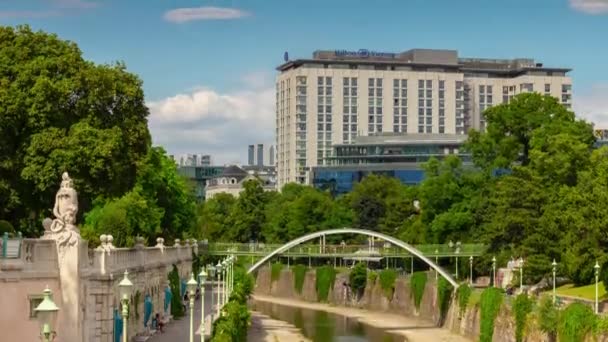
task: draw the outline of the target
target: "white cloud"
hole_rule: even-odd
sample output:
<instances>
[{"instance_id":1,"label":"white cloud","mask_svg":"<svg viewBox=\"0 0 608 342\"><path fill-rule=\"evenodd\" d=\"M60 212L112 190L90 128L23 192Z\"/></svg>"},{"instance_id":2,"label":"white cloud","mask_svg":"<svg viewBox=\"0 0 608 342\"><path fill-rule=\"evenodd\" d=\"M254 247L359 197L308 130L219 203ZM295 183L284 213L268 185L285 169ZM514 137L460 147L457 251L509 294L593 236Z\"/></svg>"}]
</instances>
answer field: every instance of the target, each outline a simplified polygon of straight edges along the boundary
<instances>
[{"instance_id":1,"label":"white cloud","mask_svg":"<svg viewBox=\"0 0 608 342\"><path fill-rule=\"evenodd\" d=\"M596 14L601 14L608 13L608 0L569 0L571 7L576 10L584 13L598 15Z\"/></svg>"},{"instance_id":2,"label":"white cloud","mask_svg":"<svg viewBox=\"0 0 608 342\"><path fill-rule=\"evenodd\" d=\"M573 104L575 113L580 117L594 123L596 128L608 128L608 83L604 83L600 84L597 84L586 90L578 92L574 92Z\"/></svg>"},{"instance_id":3,"label":"white cloud","mask_svg":"<svg viewBox=\"0 0 608 342\"><path fill-rule=\"evenodd\" d=\"M274 101L274 87L255 87L245 82L240 90L222 93L206 87L199 87L189 92L176 95L148 103L151 112L149 124L154 144L161 145L171 154L195 153L211 154L215 162L220 164L246 161L247 145L257 143L271 143L274 139L275 128Z\"/></svg>"},{"instance_id":4,"label":"white cloud","mask_svg":"<svg viewBox=\"0 0 608 342\"><path fill-rule=\"evenodd\" d=\"M251 15L247 12L242 10L232 8L212 7L197 7L195 8L179 8L167 11L164 15L164 19L170 22L179 23L201 20L225 20L242 18Z\"/></svg>"}]
</instances>

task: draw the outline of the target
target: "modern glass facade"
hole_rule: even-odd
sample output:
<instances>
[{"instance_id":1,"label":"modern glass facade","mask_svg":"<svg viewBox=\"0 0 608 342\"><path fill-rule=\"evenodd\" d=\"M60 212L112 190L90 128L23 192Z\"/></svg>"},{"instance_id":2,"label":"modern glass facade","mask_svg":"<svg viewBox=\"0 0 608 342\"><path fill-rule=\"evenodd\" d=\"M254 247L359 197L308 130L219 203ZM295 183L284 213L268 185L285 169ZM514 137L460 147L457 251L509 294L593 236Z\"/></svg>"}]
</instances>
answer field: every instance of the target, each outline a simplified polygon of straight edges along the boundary
<instances>
[{"instance_id":1,"label":"modern glass facade","mask_svg":"<svg viewBox=\"0 0 608 342\"><path fill-rule=\"evenodd\" d=\"M205 189L207 180L217 176L221 175L224 169L223 166L182 166L178 168L178 173L183 176L189 179L195 186L195 195L198 201L204 201L205 197Z\"/></svg>"},{"instance_id":2,"label":"modern glass facade","mask_svg":"<svg viewBox=\"0 0 608 342\"><path fill-rule=\"evenodd\" d=\"M355 165L352 169L346 169L316 168L313 169L313 177L312 182L314 187L323 190L328 190L334 195L338 195L350 192L356 183L361 181L362 179L371 174L382 175L399 179L402 183L412 185L420 183L424 177L424 171L421 169L406 169L380 170L358 170Z\"/></svg>"}]
</instances>

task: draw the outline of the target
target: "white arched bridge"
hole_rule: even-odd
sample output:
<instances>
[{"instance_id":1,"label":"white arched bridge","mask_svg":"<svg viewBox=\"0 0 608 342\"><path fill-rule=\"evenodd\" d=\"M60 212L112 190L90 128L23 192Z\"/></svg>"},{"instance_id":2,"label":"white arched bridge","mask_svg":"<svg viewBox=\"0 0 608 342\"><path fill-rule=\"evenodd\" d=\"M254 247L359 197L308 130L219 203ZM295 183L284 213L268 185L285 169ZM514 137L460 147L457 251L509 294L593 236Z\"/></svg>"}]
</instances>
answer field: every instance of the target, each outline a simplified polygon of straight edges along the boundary
<instances>
[{"instance_id":1,"label":"white arched bridge","mask_svg":"<svg viewBox=\"0 0 608 342\"><path fill-rule=\"evenodd\" d=\"M436 271L448 281L456 288L458 287L458 282L445 270L423 254L421 251L411 245L391 236L374 231L351 228L341 228L314 232L293 240L275 249L249 268L248 273L254 272L256 270L261 266L276 256L279 256L294 247L311 240L324 237L328 235L355 234L381 239L405 250L412 255L423 261Z\"/></svg>"}]
</instances>

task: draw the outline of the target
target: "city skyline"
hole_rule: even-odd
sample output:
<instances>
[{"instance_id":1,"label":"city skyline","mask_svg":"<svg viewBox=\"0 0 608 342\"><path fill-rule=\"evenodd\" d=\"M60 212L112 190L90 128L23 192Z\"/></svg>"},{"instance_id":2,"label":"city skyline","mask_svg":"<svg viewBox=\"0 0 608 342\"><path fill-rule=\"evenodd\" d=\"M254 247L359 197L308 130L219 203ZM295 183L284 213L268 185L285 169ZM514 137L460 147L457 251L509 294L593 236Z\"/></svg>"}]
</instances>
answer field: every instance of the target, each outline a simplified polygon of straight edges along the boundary
<instances>
[{"instance_id":1,"label":"city skyline","mask_svg":"<svg viewBox=\"0 0 608 342\"><path fill-rule=\"evenodd\" d=\"M98 63L108 63L119 60L142 78L151 115L149 120L154 142L176 155L204 151L214 156L218 163L247 163L247 151L242 147L251 143L275 141L275 68L283 62L283 53L287 50L291 58L307 58L317 49L356 50L363 48L379 51L397 52L415 48L445 48L458 50L463 57L475 56L493 58L533 58L549 66L562 66L572 68L574 108L578 115L603 127L608 126L608 102L603 94L608 92L608 73L601 67L608 48L591 42L601 42L607 27L608 2L597 0L540 0L531 5L526 0L487 4L479 1L450 2L442 1L384 1L373 8L362 2L346 2L337 0L326 6L320 1L309 1L306 5L271 1L176 1L172 5L136 2L67 0L33 0L25 2L10 0L0 4L0 23L4 25L30 24L33 28L57 33L61 37L78 43L85 57Z\"/></svg>"}]
</instances>

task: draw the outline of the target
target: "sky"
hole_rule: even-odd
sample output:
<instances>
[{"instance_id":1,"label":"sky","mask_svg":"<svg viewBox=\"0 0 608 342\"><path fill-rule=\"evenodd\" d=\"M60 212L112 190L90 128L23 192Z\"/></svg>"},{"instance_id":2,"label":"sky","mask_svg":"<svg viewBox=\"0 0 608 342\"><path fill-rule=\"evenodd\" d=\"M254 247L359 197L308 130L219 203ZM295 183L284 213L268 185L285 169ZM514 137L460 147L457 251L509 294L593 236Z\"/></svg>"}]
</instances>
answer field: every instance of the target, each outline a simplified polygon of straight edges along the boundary
<instances>
[{"instance_id":1,"label":"sky","mask_svg":"<svg viewBox=\"0 0 608 342\"><path fill-rule=\"evenodd\" d=\"M395 52L416 48L458 49L460 57L513 58L533 58L547 66L572 68L574 108L578 116L593 122L599 127L608 127L608 0L308 0L304 1L272 0L0 0L0 25L28 24L34 28L58 34L61 38L77 42L86 58L97 63L125 62L129 70L141 76L150 112L149 123L154 143L177 155L185 153L211 154L216 164L245 163L248 144L273 142L275 129L274 90L275 68L282 63L285 50L291 58L309 58L316 49L368 50Z\"/></svg>"}]
</instances>

